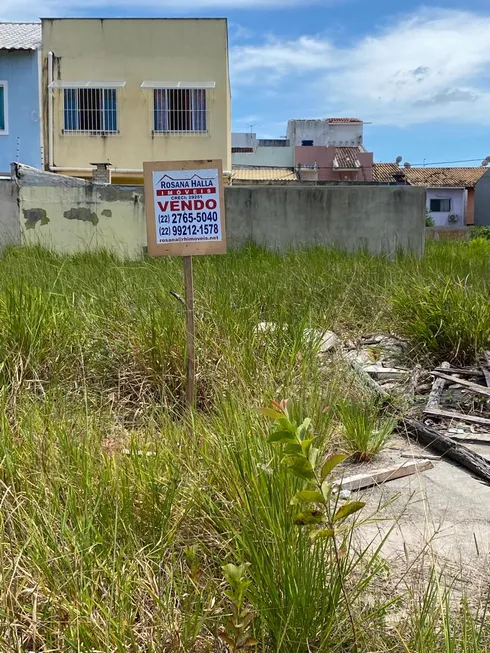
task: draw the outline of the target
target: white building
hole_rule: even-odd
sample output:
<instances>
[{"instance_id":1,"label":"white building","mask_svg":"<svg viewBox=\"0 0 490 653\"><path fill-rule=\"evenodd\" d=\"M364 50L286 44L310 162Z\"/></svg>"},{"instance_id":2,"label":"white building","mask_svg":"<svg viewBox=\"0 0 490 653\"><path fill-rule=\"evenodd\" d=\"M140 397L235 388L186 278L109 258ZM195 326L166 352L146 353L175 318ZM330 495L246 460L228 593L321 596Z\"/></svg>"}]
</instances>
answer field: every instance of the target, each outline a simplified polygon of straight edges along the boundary
<instances>
[{"instance_id":1,"label":"white building","mask_svg":"<svg viewBox=\"0 0 490 653\"><path fill-rule=\"evenodd\" d=\"M310 146L317 146L330 147L328 146L355 147L362 146L363 142L363 122L356 118L329 118L318 120L289 120L287 130L287 139L293 147Z\"/></svg>"}]
</instances>

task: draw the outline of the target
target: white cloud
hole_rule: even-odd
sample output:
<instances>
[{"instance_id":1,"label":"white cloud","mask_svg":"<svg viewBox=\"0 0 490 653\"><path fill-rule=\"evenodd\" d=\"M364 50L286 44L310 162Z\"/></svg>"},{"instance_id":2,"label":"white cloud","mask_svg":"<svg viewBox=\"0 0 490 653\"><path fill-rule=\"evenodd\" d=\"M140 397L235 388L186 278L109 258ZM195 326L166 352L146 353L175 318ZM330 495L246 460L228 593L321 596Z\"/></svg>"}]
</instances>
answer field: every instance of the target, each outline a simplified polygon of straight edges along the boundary
<instances>
[{"instance_id":1,"label":"white cloud","mask_svg":"<svg viewBox=\"0 0 490 653\"><path fill-rule=\"evenodd\" d=\"M298 94L306 94L316 102L309 113L318 115L337 113L354 114L381 124L405 125L433 121L460 121L490 124L490 48L487 43L490 32L490 16L459 11L425 10L417 15L406 18L373 35L367 36L347 47L338 47L330 39L303 36L293 41L267 40L262 44L235 48L231 54L234 84L257 83L258 78L282 87L289 98L292 85Z\"/></svg>"},{"instance_id":2,"label":"white cloud","mask_svg":"<svg viewBox=\"0 0 490 653\"><path fill-rule=\"evenodd\" d=\"M135 0L0 0L0 20L34 20L41 16L56 16L85 15L95 12L99 15L107 11L128 10L135 11ZM141 0L137 4L137 11L138 15L146 11L158 12L159 16L166 11L183 15L188 15L204 9L226 10L235 9L252 9L256 10L270 8L278 9L315 4L322 2L322 0L184 0Z\"/></svg>"}]
</instances>

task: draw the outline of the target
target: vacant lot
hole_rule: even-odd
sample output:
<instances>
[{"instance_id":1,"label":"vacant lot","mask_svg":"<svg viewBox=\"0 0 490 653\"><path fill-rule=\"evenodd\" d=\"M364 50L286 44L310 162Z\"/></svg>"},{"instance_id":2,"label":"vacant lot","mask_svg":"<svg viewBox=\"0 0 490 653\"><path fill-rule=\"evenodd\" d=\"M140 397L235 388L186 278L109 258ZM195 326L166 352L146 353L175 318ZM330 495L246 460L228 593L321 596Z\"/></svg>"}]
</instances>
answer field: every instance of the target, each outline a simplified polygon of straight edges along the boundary
<instances>
[{"instance_id":1,"label":"vacant lot","mask_svg":"<svg viewBox=\"0 0 490 653\"><path fill-rule=\"evenodd\" d=\"M490 631L486 623L485 587L464 592L446 586L437 569L414 584L412 574L395 578L381 550L359 546L364 521L377 516L362 510L349 520L338 538L310 540L308 529L294 524L297 507L290 500L305 484L282 465L277 447L266 442L272 424L257 409L275 400L290 398L291 419L299 423L308 416L320 461L347 448L341 419L348 407L372 401L355 376L337 358L319 355L315 330L334 330L344 342L371 333L391 333L408 339L410 361L469 363L487 346L490 329L490 243L480 239L462 243L430 243L423 261L400 255L395 261L318 249L279 255L250 248L221 257L195 259L198 407L192 414L183 410L185 343L184 309L169 291L183 294L182 260L169 259L123 262L104 252L63 258L40 249L10 249L0 258L0 569L0 651L91 652L227 651L239 645L267 653L342 653L358 651L477 652L490 650ZM241 570L222 566L246 564ZM392 415L401 409L394 400Z\"/></svg>"}]
</instances>

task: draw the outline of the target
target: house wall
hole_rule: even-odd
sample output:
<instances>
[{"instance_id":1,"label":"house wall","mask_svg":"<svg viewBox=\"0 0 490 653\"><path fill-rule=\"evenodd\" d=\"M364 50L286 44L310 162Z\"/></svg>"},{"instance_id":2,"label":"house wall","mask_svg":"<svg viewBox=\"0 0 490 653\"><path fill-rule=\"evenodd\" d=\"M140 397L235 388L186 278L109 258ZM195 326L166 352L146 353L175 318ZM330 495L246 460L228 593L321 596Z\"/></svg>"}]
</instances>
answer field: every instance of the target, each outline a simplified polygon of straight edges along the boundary
<instances>
[{"instance_id":1,"label":"house wall","mask_svg":"<svg viewBox=\"0 0 490 653\"><path fill-rule=\"evenodd\" d=\"M0 133L0 173L10 173L10 163L17 161L37 168L41 168L41 132L39 98L38 63L38 53L34 51L12 51L0 50L0 81L7 81L7 113L8 131L6 135Z\"/></svg>"},{"instance_id":2,"label":"house wall","mask_svg":"<svg viewBox=\"0 0 490 653\"><path fill-rule=\"evenodd\" d=\"M466 215L465 224L469 226L474 225L475 217L475 188L468 188L467 190L466 211Z\"/></svg>"},{"instance_id":3,"label":"house wall","mask_svg":"<svg viewBox=\"0 0 490 653\"><path fill-rule=\"evenodd\" d=\"M328 145L343 146L358 146L362 144L363 140L363 123L340 123L338 124L330 124L328 141Z\"/></svg>"},{"instance_id":4,"label":"house wall","mask_svg":"<svg viewBox=\"0 0 490 653\"><path fill-rule=\"evenodd\" d=\"M257 144L257 138L255 133L247 132L232 132L232 147L251 148L255 148Z\"/></svg>"},{"instance_id":5,"label":"house wall","mask_svg":"<svg viewBox=\"0 0 490 653\"><path fill-rule=\"evenodd\" d=\"M241 165L289 168L293 168L295 164L295 148L291 147L262 147L258 146L252 153L232 153L232 163L235 165Z\"/></svg>"},{"instance_id":6,"label":"house wall","mask_svg":"<svg viewBox=\"0 0 490 653\"><path fill-rule=\"evenodd\" d=\"M295 166L310 166L317 165L318 169L316 177L317 181L325 181L333 179L333 162L335 149L322 146L312 146L304 147L300 146L295 148ZM308 172L306 171L300 171L301 178ZM308 179L312 178L308 175Z\"/></svg>"},{"instance_id":7,"label":"house wall","mask_svg":"<svg viewBox=\"0 0 490 653\"><path fill-rule=\"evenodd\" d=\"M394 255L397 249L405 249L419 255L423 254L425 225L425 189L402 186L377 186L368 184L361 186L350 185L314 187L296 186L273 186L229 187L225 189L226 222L228 246L235 249L251 241L261 246L285 250L292 247L321 245L334 246L351 251L363 248L374 254ZM114 250L128 257L140 257L146 244L146 224L142 188L112 185L102 186L59 175L35 172L20 168L16 180L19 190L18 220L21 226L23 241L32 244L42 244L62 253L103 247Z\"/></svg>"},{"instance_id":8,"label":"house wall","mask_svg":"<svg viewBox=\"0 0 490 653\"><path fill-rule=\"evenodd\" d=\"M334 124L330 123L326 120L291 120L288 122L287 137L290 141L291 145L301 147L303 140L313 140L313 146L357 146L363 144L363 123L342 123Z\"/></svg>"},{"instance_id":9,"label":"house wall","mask_svg":"<svg viewBox=\"0 0 490 653\"><path fill-rule=\"evenodd\" d=\"M327 121L323 120L288 120L287 134L287 138L292 146L301 146L303 140L314 140L314 146L328 146L329 125Z\"/></svg>"},{"instance_id":10,"label":"house wall","mask_svg":"<svg viewBox=\"0 0 490 653\"><path fill-rule=\"evenodd\" d=\"M63 90L54 90L54 165L65 168L89 168L92 162L108 161L117 169L141 170L144 161L159 160L182 160L221 159L225 170L231 170L231 131L227 33L226 19L50 19L42 21L44 69L44 97L47 105L47 60L49 51L54 53L54 79L66 81L126 81L125 88L118 90L118 133L105 136L63 132ZM216 89L207 90L208 134L153 134L153 91L140 89L143 80L175 82L180 81L215 81Z\"/></svg>"},{"instance_id":11,"label":"house wall","mask_svg":"<svg viewBox=\"0 0 490 653\"><path fill-rule=\"evenodd\" d=\"M310 166L317 164L318 170L316 180L321 181L372 181L373 177L373 153L359 151L357 155L362 168L355 170L338 170L334 169L333 164L335 156L335 147L307 146L300 146L295 148L295 166L303 165ZM301 174L301 179L311 179L311 176L304 177L307 172L305 169Z\"/></svg>"},{"instance_id":12,"label":"house wall","mask_svg":"<svg viewBox=\"0 0 490 653\"><path fill-rule=\"evenodd\" d=\"M474 220L474 224L480 226L490 226L490 169L480 178L475 187L475 197Z\"/></svg>"},{"instance_id":13,"label":"house wall","mask_svg":"<svg viewBox=\"0 0 490 653\"><path fill-rule=\"evenodd\" d=\"M430 213L435 223L435 226L451 226L448 221L449 215L454 214L459 215L459 221L452 226L460 226L464 225L465 206L465 189L454 189L440 187L436 188L427 188L427 209ZM451 210L448 212L430 212L430 199L446 199L451 199Z\"/></svg>"}]
</instances>

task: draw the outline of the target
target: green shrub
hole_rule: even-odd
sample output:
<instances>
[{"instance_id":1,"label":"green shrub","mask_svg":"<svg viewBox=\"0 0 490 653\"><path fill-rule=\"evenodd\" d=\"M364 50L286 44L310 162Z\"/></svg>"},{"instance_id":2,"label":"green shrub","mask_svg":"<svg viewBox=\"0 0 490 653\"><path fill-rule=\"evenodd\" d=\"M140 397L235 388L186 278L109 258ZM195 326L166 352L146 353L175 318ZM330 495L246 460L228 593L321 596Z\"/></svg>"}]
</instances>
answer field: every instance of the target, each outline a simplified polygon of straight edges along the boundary
<instances>
[{"instance_id":1,"label":"green shrub","mask_svg":"<svg viewBox=\"0 0 490 653\"><path fill-rule=\"evenodd\" d=\"M393 432L397 422L391 418L384 418L380 416L380 404L376 401L343 400L338 407L338 412L344 428L344 438L346 451L360 462L367 462L380 452Z\"/></svg>"},{"instance_id":2,"label":"green shrub","mask_svg":"<svg viewBox=\"0 0 490 653\"><path fill-rule=\"evenodd\" d=\"M437 278L432 280L413 279L410 284L398 290L392 298L395 324L398 331L408 339L414 347L440 361L446 360L461 364L474 363L488 345L490 333L490 305L484 289L472 286L468 278L462 279L456 277L452 279Z\"/></svg>"},{"instance_id":3,"label":"green shrub","mask_svg":"<svg viewBox=\"0 0 490 653\"><path fill-rule=\"evenodd\" d=\"M474 226L469 228L470 234L470 239L480 239L490 240L490 226Z\"/></svg>"}]
</instances>

